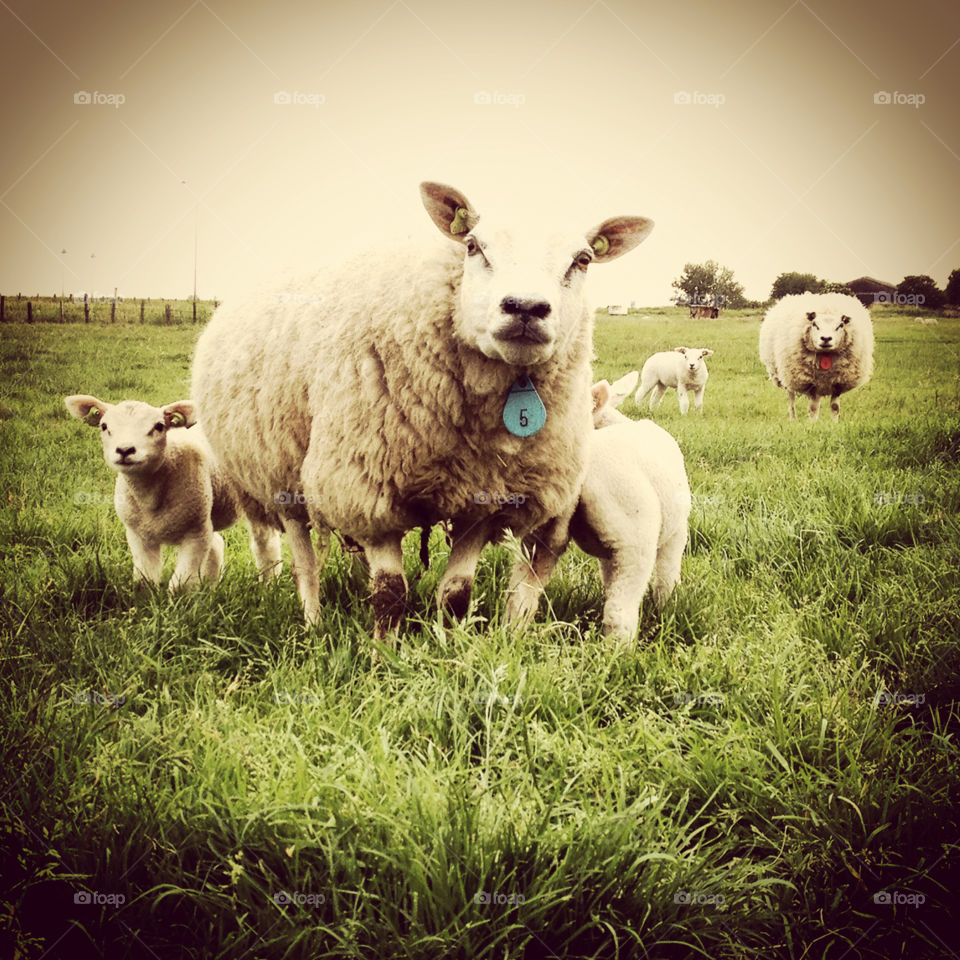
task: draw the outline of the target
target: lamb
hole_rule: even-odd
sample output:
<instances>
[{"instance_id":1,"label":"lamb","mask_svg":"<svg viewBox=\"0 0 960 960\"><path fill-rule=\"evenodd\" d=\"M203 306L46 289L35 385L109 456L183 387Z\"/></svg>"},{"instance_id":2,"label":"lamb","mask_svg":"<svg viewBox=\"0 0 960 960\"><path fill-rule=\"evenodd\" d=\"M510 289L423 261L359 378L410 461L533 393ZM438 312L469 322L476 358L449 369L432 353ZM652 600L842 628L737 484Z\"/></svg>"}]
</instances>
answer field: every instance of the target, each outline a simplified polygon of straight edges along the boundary
<instances>
[{"instance_id":1,"label":"lamb","mask_svg":"<svg viewBox=\"0 0 960 960\"><path fill-rule=\"evenodd\" d=\"M141 401L124 401L113 406L91 395L73 395L65 397L65 406L74 417L99 428L105 462L116 474L113 504L125 530L134 565L135 581L159 584L162 562L162 545L178 546L178 560L169 585L172 592L192 588L200 578L218 581L222 570L225 543L219 531L231 526L242 512L238 496L214 464L212 452L195 418L193 404L187 399L158 408ZM274 555L265 559L279 562L279 541L273 543Z\"/></svg>"},{"instance_id":2,"label":"lamb","mask_svg":"<svg viewBox=\"0 0 960 960\"><path fill-rule=\"evenodd\" d=\"M638 630L640 604L650 584L655 607L661 610L680 580L681 560L687 540L691 496L682 454L674 438L651 420L633 421L615 409L633 389L639 376L635 370L611 385L604 379L593 386L595 429L591 435L591 456L579 500L566 531L559 524L543 536L529 537L525 544L534 561L515 566L509 592L511 617L520 622L532 619L543 587L571 538L585 551L599 558L605 593L603 616L604 635L632 641Z\"/></svg>"},{"instance_id":3,"label":"lamb","mask_svg":"<svg viewBox=\"0 0 960 960\"><path fill-rule=\"evenodd\" d=\"M839 293L786 295L769 309L762 321L759 337L759 354L771 380L787 391L790 420L796 420L795 395L799 393L809 397L809 419L817 419L822 398L829 395L833 420L839 419L838 396L867 382L872 374L874 335L869 311L855 297Z\"/></svg>"},{"instance_id":4,"label":"lamb","mask_svg":"<svg viewBox=\"0 0 960 960\"><path fill-rule=\"evenodd\" d=\"M702 415L705 385L709 375L705 362L706 357L713 355L714 350L679 346L672 351L658 352L647 359L642 368L641 383L635 398L638 405L651 390L649 405L651 411L661 403L668 387L677 388L680 413L685 416L689 408L688 390L693 393L695 410Z\"/></svg>"},{"instance_id":5,"label":"lamb","mask_svg":"<svg viewBox=\"0 0 960 960\"><path fill-rule=\"evenodd\" d=\"M520 536L571 510L583 482L590 431L589 389L593 315L584 302L583 285L589 264L611 261L638 245L653 228L650 219L631 216L615 217L586 232L546 232L541 220L521 231L493 217L485 224L463 193L442 184L423 183L420 199L445 240L426 250L409 243L399 250L367 254L299 281L295 296L279 297L271 290L221 306L199 339L193 364L193 389L198 411L218 458L234 482L286 530L298 575L298 589L308 625L319 617L319 585L308 525L336 530L360 544L369 563L375 639L385 639L401 622L407 591L400 549L405 530L452 520L452 550L437 592L437 605L458 617L466 612L480 551L509 527Z\"/></svg>"}]
</instances>

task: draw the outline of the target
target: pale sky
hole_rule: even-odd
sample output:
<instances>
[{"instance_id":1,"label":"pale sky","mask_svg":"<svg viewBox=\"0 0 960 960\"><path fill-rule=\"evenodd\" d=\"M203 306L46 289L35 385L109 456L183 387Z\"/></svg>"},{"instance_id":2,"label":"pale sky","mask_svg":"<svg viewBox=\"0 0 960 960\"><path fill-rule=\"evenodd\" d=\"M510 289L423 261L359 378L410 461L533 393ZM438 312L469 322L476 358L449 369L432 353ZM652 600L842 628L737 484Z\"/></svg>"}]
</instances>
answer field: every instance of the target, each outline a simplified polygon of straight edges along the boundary
<instances>
[{"instance_id":1,"label":"pale sky","mask_svg":"<svg viewBox=\"0 0 960 960\"><path fill-rule=\"evenodd\" d=\"M776 274L793 269L840 281L867 274L896 284L906 274L930 274L941 286L960 263L960 4L935 0L901 3L747 0L734 6L708 1L555 0L548 2L433 0L317 3L184 0L156 4L0 0L3 147L0 151L0 293L88 290L102 295L183 297L192 294L196 220L200 297L223 297L252 279L332 261L364 245L434 231L419 202L418 183L425 178L455 184L483 214L483 201L535 197L584 231L609 216L641 213L658 224L645 244L618 262L593 268L588 294L595 303L665 304L685 262L714 259L731 268L751 298L766 299ZM99 102L74 103L83 91ZM275 103L282 90L296 103Z\"/></svg>"}]
</instances>

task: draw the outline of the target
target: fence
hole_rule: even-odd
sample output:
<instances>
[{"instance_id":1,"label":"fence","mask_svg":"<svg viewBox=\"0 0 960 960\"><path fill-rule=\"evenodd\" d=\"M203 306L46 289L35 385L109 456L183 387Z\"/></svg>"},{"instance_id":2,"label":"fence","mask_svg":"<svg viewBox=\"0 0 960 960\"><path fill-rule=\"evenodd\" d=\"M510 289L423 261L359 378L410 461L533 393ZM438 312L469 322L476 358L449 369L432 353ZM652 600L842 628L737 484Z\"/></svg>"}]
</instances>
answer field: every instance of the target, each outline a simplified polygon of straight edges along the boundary
<instances>
[{"instance_id":1,"label":"fence","mask_svg":"<svg viewBox=\"0 0 960 960\"><path fill-rule=\"evenodd\" d=\"M15 295L0 295L0 322L47 323L113 323L170 325L175 324L205 323L219 304L218 300L177 300L100 297L65 295L42 296L38 294L29 297L19 292Z\"/></svg>"}]
</instances>

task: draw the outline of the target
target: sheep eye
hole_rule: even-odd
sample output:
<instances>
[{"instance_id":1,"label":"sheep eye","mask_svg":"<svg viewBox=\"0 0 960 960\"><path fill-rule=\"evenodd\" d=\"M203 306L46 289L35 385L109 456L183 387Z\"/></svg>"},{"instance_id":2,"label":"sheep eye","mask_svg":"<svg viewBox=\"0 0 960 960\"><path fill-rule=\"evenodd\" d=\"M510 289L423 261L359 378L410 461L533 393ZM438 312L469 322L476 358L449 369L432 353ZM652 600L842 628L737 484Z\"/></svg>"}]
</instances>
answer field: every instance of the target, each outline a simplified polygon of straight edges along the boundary
<instances>
[{"instance_id":1,"label":"sheep eye","mask_svg":"<svg viewBox=\"0 0 960 960\"><path fill-rule=\"evenodd\" d=\"M156 432L161 433L164 431L165 427L164 423L158 421L153 427L151 432Z\"/></svg>"},{"instance_id":2,"label":"sheep eye","mask_svg":"<svg viewBox=\"0 0 960 960\"><path fill-rule=\"evenodd\" d=\"M584 268L588 267L594 258L586 251L581 251L576 257L574 262L578 266Z\"/></svg>"},{"instance_id":3,"label":"sheep eye","mask_svg":"<svg viewBox=\"0 0 960 960\"><path fill-rule=\"evenodd\" d=\"M474 237L470 236L465 241L468 256L474 256L481 252L479 245Z\"/></svg>"},{"instance_id":4,"label":"sheep eye","mask_svg":"<svg viewBox=\"0 0 960 960\"><path fill-rule=\"evenodd\" d=\"M107 426L105 422L101 422L100 427L101 425L101 430L105 432L107 430Z\"/></svg>"},{"instance_id":5,"label":"sheep eye","mask_svg":"<svg viewBox=\"0 0 960 960\"><path fill-rule=\"evenodd\" d=\"M816 314L815 312L809 312L807 315L807 319L811 322L815 320Z\"/></svg>"}]
</instances>

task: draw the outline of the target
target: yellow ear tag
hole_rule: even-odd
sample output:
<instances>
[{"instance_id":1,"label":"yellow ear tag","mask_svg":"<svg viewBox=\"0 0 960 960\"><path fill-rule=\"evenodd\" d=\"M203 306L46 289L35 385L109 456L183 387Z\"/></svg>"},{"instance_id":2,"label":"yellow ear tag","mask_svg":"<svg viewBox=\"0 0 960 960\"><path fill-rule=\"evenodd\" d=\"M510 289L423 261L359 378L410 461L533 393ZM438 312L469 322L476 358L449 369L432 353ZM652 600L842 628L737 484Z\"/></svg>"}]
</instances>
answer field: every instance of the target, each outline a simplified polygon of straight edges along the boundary
<instances>
[{"instance_id":1,"label":"yellow ear tag","mask_svg":"<svg viewBox=\"0 0 960 960\"><path fill-rule=\"evenodd\" d=\"M84 418L84 422L92 426L98 426L102 415L98 407L93 406L89 410L87 414Z\"/></svg>"},{"instance_id":2,"label":"yellow ear tag","mask_svg":"<svg viewBox=\"0 0 960 960\"><path fill-rule=\"evenodd\" d=\"M609 251L610 247L609 242L605 236L601 234L596 237L592 243L592 247L596 256L603 256Z\"/></svg>"},{"instance_id":3,"label":"yellow ear tag","mask_svg":"<svg viewBox=\"0 0 960 960\"><path fill-rule=\"evenodd\" d=\"M468 217L468 210L462 207L458 207L452 220L450 225L449 232L454 235L465 233L469 230Z\"/></svg>"},{"instance_id":4,"label":"yellow ear tag","mask_svg":"<svg viewBox=\"0 0 960 960\"><path fill-rule=\"evenodd\" d=\"M170 426L175 427L181 427L185 425L186 419L181 412L177 411L172 414L170 420Z\"/></svg>"}]
</instances>

